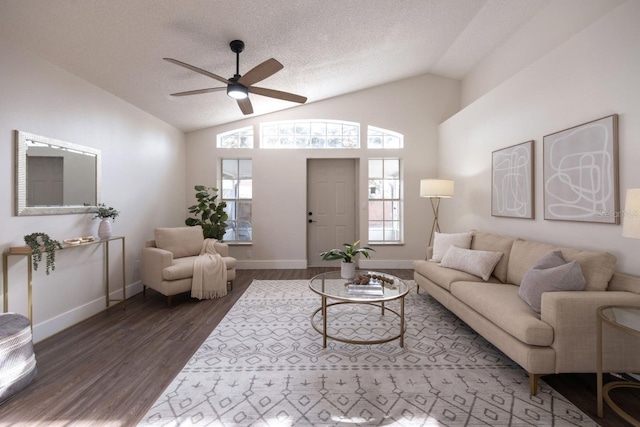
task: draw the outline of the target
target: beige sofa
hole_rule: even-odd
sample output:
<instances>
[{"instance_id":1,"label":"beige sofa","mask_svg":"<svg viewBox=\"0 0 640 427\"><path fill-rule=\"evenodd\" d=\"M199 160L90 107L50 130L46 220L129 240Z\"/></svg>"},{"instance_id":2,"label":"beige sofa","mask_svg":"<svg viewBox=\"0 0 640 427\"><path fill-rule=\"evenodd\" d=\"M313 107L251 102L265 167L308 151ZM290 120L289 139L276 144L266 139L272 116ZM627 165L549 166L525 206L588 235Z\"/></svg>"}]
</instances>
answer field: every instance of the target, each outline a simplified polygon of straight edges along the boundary
<instances>
[{"instance_id":1,"label":"beige sofa","mask_svg":"<svg viewBox=\"0 0 640 427\"><path fill-rule=\"evenodd\" d=\"M143 292L149 287L167 296L167 304L171 305L171 296L191 291L194 265L194 260L200 253L204 240L201 225L191 227L159 228L154 229L155 240L146 241L146 247L142 249L141 264L141 279L143 286ZM214 246L217 252L222 256L227 272L227 280L231 287L236 276L236 259L229 256L229 247L226 243L216 242Z\"/></svg>"},{"instance_id":2,"label":"beige sofa","mask_svg":"<svg viewBox=\"0 0 640 427\"><path fill-rule=\"evenodd\" d=\"M542 374L596 372L597 307L608 305L640 306L640 278L613 272L616 260L613 254L558 247L490 233L473 231L470 250L498 251L504 253L487 281L465 272L443 267L432 261L414 261L414 278L419 286L455 314L529 373L531 395L537 394L537 380ZM578 260L586 281L585 291L542 293L541 315L537 315L518 295L518 287L528 269L544 254L560 248L566 261ZM640 372L640 340L631 340L621 332L604 326L604 372ZM431 247L427 259L431 257Z\"/></svg>"}]
</instances>

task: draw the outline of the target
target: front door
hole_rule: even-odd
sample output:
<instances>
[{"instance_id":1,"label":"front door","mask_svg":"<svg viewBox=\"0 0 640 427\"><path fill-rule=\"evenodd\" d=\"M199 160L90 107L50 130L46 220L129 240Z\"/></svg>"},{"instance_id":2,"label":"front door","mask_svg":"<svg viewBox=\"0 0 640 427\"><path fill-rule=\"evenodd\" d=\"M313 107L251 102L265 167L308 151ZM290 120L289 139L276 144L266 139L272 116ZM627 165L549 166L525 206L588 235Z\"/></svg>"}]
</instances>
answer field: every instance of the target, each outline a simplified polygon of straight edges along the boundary
<instances>
[{"instance_id":1,"label":"front door","mask_svg":"<svg viewBox=\"0 0 640 427\"><path fill-rule=\"evenodd\" d=\"M329 263L321 260L320 253L334 248L344 249L343 244L355 242L356 238L356 163L356 159L309 159L307 165L307 217L308 225L307 244L308 266L337 266L340 262Z\"/></svg>"}]
</instances>

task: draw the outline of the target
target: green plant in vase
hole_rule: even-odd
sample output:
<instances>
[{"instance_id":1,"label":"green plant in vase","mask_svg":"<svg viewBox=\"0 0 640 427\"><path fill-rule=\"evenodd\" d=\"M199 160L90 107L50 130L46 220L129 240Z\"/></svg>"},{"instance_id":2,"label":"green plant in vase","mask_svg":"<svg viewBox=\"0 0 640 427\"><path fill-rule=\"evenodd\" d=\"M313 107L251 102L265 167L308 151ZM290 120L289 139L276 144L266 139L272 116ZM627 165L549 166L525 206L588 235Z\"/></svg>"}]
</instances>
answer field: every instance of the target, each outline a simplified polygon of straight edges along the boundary
<instances>
[{"instance_id":1,"label":"green plant in vase","mask_svg":"<svg viewBox=\"0 0 640 427\"><path fill-rule=\"evenodd\" d=\"M59 241L50 238L48 234L41 232L36 232L24 236L24 240L31 250L34 270L38 269L39 264L42 260L43 253L47 255L45 261L46 265L46 274L49 275L51 271L55 270L55 253L57 249L63 249Z\"/></svg>"},{"instance_id":2,"label":"green plant in vase","mask_svg":"<svg viewBox=\"0 0 640 427\"><path fill-rule=\"evenodd\" d=\"M201 185L196 185L194 188L196 191L197 204L190 206L188 209L190 213L195 215L197 218L187 218L185 222L186 226L195 226L200 225L203 230L203 234L205 238L214 238L221 242L226 232L228 214L225 212L226 202L222 201L216 203L218 189L213 187L208 187Z\"/></svg>"},{"instance_id":3,"label":"green plant in vase","mask_svg":"<svg viewBox=\"0 0 640 427\"><path fill-rule=\"evenodd\" d=\"M353 243L344 243L343 245L346 249L333 249L320 253L320 255L324 261L341 260L341 265L342 277L350 279L355 277L355 262L357 254L361 254L366 258L370 258L370 251L375 253L375 250L366 246L359 248L356 247L360 244L360 240Z\"/></svg>"},{"instance_id":4,"label":"green plant in vase","mask_svg":"<svg viewBox=\"0 0 640 427\"><path fill-rule=\"evenodd\" d=\"M108 207L103 203L97 205L97 209L98 208L93 218L94 219L101 219L98 230L98 235L100 239L107 239L111 237L112 231L110 219L115 222L116 217L121 213L112 207Z\"/></svg>"},{"instance_id":5,"label":"green plant in vase","mask_svg":"<svg viewBox=\"0 0 640 427\"><path fill-rule=\"evenodd\" d=\"M107 219L111 218L114 223L116 218L121 213L112 207L108 207L103 203L98 204L98 208L93 218L94 219Z\"/></svg>"}]
</instances>

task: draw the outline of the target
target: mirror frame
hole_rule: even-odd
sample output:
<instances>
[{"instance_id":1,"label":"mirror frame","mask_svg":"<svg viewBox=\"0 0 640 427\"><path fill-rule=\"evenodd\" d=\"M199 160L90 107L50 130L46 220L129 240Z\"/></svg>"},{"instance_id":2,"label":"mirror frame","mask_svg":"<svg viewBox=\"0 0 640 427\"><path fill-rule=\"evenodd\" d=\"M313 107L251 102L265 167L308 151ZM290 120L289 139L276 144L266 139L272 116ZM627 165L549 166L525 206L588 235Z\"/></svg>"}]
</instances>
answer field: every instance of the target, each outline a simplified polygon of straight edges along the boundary
<instances>
[{"instance_id":1,"label":"mirror frame","mask_svg":"<svg viewBox=\"0 0 640 427\"><path fill-rule=\"evenodd\" d=\"M26 174L27 141L33 141L79 151L96 155L96 204L100 204L101 182L101 151L97 149L50 138L22 131L15 130L15 210L17 216L46 215L71 214L93 213L97 211L97 206L71 205L67 206L27 207L27 195Z\"/></svg>"}]
</instances>

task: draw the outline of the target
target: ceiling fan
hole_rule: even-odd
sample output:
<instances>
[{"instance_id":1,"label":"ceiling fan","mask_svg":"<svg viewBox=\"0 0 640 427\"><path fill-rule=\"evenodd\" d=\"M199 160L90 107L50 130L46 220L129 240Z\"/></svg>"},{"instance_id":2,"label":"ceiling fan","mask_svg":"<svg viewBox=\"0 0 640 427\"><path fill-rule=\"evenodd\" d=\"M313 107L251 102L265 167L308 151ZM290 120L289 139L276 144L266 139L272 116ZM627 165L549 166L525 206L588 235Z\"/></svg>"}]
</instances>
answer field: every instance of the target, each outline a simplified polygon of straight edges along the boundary
<instances>
[{"instance_id":1,"label":"ceiling fan","mask_svg":"<svg viewBox=\"0 0 640 427\"><path fill-rule=\"evenodd\" d=\"M226 88L222 87L201 89L175 93L170 96L183 96L199 94L222 91L226 90L227 95L237 100L238 105L244 115L253 114L253 107L248 97L248 93L252 93L268 97L299 103L305 103L307 98L302 96L286 92L254 86L253 85L271 76L283 68L283 65L275 59L271 58L253 68L243 75L239 75L239 54L244 50L245 44L240 40L234 40L230 42L231 51L236 53L236 72L234 76L228 79L222 77L202 69L175 59L169 58L162 58L167 61L227 84Z\"/></svg>"}]
</instances>

